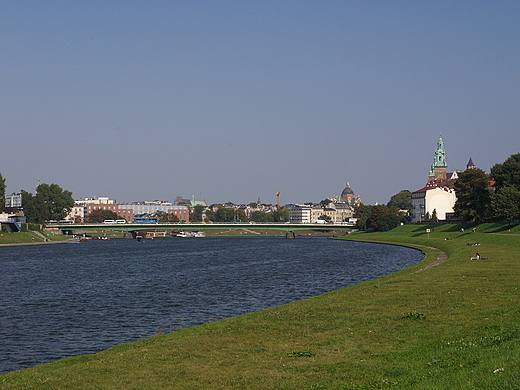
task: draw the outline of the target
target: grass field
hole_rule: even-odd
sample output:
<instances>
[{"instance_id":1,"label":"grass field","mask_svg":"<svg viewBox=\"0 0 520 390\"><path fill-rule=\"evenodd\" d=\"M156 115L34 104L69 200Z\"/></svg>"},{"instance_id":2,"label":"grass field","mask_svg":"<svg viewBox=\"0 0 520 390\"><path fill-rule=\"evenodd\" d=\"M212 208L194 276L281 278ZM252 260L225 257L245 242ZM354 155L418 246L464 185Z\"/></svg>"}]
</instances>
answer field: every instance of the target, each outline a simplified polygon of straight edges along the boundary
<instances>
[{"instance_id":1,"label":"grass field","mask_svg":"<svg viewBox=\"0 0 520 390\"><path fill-rule=\"evenodd\" d=\"M0 232L0 244L9 244L14 245L34 243L43 243L46 237L49 241L63 241L72 237L61 234L54 234L42 232L39 234L33 231L26 231L24 232L16 232L14 233Z\"/></svg>"},{"instance_id":2,"label":"grass field","mask_svg":"<svg viewBox=\"0 0 520 390\"><path fill-rule=\"evenodd\" d=\"M431 234L426 233L427 226L404 226L385 233L354 233L343 237L348 239L394 243L420 248L427 256L421 263L388 276L309 299L205 325L176 331L134 343L118 346L94 355L84 355L0 376L0 389L348 389L520 389L520 307L519 303L520 271L520 226L516 225L509 231L506 225L482 224L474 234L469 225L462 233L459 225L431 225ZM423 269L438 258L439 250L447 254L447 260L433 268ZM469 260L477 252L487 259Z\"/></svg>"}]
</instances>

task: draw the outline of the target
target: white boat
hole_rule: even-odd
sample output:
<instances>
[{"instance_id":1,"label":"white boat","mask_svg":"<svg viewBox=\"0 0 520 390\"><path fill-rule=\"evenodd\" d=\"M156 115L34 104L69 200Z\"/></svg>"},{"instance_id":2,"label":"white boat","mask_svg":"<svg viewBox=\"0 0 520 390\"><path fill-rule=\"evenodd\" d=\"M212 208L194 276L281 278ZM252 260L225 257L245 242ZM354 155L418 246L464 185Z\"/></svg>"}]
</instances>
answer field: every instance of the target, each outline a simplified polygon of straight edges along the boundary
<instances>
[{"instance_id":1,"label":"white boat","mask_svg":"<svg viewBox=\"0 0 520 390\"><path fill-rule=\"evenodd\" d=\"M198 232L192 231L179 231L176 235L175 233L175 237L198 237L196 238L205 237L206 235L206 233L202 231L196 231Z\"/></svg>"}]
</instances>

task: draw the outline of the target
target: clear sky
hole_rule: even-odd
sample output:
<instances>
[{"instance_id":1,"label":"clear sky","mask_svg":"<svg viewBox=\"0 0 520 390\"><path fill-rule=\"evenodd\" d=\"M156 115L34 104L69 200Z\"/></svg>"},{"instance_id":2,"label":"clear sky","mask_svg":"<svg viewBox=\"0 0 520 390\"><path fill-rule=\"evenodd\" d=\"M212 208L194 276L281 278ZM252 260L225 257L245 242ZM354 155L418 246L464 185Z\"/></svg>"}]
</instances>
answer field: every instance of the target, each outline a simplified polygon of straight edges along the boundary
<instances>
[{"instance_id":1,"label":"clear sky","mask_svg":"<svg viewBox=\"0 0 520 390\"><path fill-rule=\"evenodd\" d=\"M449 171L464 168L471 156L476 166L488 172L493 165L520 151L520 1L369 1L201 1L147 0L103 1L0 0L0 172L6 180L8 194L24 190L34 193L38 180L72 191L75 199L104 195L121 202L195 196L211 202L250 203L260 198L263 203L276 203L276 192L281 190L281 203L316 202L341 192L347 180L365 204L385 203L401 189L416 190L425 184L440 133L445 141Z\"/></svg>"}]
</instances>

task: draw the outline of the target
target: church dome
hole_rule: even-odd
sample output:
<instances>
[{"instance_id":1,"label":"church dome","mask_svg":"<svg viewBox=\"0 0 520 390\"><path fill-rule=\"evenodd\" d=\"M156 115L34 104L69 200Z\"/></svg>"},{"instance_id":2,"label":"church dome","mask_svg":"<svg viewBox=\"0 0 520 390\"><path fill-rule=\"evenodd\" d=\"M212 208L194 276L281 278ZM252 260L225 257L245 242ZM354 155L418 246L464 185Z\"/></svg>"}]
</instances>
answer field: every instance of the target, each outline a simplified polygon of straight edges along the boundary
<instances>
[{"instance_id":1,"label":"church dome","mask_svg":"<svg viewBox=\"0 0 520 390\"><path fill-rule=\"evenodd\" d=\"M350 186L350 185L347 181L346 186L342 192L342 197L346 195L354 195L354 193Z\"/></svg>"}]
</instances>

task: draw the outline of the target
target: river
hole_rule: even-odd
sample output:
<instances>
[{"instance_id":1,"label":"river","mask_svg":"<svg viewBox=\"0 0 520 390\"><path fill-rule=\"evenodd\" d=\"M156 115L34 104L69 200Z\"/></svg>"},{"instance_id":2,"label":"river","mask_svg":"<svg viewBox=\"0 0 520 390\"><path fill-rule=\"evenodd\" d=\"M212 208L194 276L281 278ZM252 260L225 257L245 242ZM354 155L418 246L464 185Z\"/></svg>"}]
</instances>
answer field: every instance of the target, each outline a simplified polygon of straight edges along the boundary
<instances>
[{"instance_id":1,"label":"river","mask_svg":"<svg viewBox=\"0 0 520 390\"><path fill-rule=\"evenodd\" d=\"M0 374L80 354L95 353L115 345L150 337L159 329L189 327L306 298L382 276L407 267L423 259L422 252L404 247L337 240L314 237L298 237L291 241L281 237L208 237L204 238L162 238L141 242L119 239L71 244L0 247Z\"/></svg>"}]
</instances>

